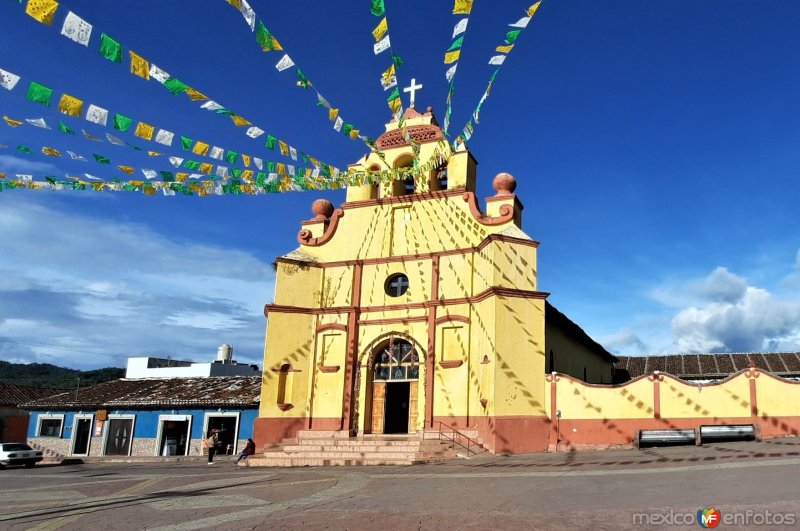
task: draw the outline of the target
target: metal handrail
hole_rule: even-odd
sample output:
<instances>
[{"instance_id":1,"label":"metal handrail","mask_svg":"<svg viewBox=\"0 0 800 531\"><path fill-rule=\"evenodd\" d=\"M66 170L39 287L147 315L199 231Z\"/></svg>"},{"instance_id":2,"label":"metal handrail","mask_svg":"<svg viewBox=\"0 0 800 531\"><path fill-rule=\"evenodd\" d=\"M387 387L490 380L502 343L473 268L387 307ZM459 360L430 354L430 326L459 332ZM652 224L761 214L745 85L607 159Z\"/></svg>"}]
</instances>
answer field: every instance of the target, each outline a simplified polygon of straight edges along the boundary
<instances>
[{"instance_id":1,"label":"metal handrail","mask_svg":"<svg viewBox=\"0 0 800 531\"><path fill-rule=\"evenodd\" d=\"M467 455L477 455L478 452L471 450L473 446L483 449L483 446L476 440L459 431L455 428L440 421L436 421L438 425L438 437L440 440L444 437L451 441L454 446L457 445L467 450ZM466 445L457 440L457 435L466 440ZM423 429L423 439L425 439L425 432Z\"/></svg>"}]
</instances>

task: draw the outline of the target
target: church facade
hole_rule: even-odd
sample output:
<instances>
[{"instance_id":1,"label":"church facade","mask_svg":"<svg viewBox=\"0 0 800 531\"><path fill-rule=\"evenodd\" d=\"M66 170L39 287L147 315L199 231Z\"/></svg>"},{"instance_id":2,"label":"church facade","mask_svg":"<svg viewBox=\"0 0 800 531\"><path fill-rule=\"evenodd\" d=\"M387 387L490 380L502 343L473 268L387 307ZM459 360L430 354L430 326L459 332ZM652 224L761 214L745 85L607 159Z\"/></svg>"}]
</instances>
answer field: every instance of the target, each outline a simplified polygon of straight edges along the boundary
<instances>
[{"instance_id":1,"label":"church facade","mask_svg":"<svg viewBox=\"0 0 800 531\"><path fill-rule=\"evenodd\" d=\"M372 434L420 433L445 427L474 431L491 451L517 453L547 450L552 413L547 406L545 374L555 369L592 383L612 383L615 358L548 303L537 282L537 242L521 231L522 205L514 194L516 182L510 174L499 174L493 182L496 193L482 210L476 197L477 162L466 148L450 149L431 111L420 113L411 108L404 112L404 128L392 121L376 142L377 149L350 167L355 171L411 168L415 161L439 160L432 171L380 184L349 187L344 205L337 209L323 199L313 204L314 218L302 223L298 249L278 258L274 302L265 306L267 328L260 410L253 434L258 445L274 444L304 429L356 437Z\"/></svg>"}]
</instances>

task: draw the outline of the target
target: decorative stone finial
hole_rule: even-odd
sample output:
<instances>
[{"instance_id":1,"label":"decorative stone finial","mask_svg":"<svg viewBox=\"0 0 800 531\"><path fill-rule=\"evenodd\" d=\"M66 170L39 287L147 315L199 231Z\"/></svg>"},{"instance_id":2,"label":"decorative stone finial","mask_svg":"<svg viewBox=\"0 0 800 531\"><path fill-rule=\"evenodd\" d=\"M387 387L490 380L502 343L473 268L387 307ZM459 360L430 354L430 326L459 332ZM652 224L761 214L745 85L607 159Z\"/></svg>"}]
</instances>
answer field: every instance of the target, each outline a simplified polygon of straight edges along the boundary
<instances>
[{"instance_id":1,"label":"decorative stone finial","mask_svg":"<svg viewBox=\"0 0 800 531\"><path fill-rule=\"evenodd\" d=\"M427 109L427 113L430 114L433 112L433 108L432 106L428 106Z\"/></svg>"},{"instance_id":2,"label":"decorative stone finial","mask_svg":"<svg viewBox=\"0 0 800 531\"><path fill-rule=\"evenodd\" d=\"M313 202L311 209L317 220L325 220L331 217L334 211L334 208L331 202L325 199L318 199Z\"/></svg>"},{"instance_id":3,"label":"decorative stone finial","mask_svg":"<svg viewBox=\"0 0 800 531\"><path fill-rule=\"evenodd\" d=\"M513 195L517 184L516 179L511 174L503 172L496 175L493 181L493 187L496 192L496 196L500 196Z\"/></svg>"}]
</instances>

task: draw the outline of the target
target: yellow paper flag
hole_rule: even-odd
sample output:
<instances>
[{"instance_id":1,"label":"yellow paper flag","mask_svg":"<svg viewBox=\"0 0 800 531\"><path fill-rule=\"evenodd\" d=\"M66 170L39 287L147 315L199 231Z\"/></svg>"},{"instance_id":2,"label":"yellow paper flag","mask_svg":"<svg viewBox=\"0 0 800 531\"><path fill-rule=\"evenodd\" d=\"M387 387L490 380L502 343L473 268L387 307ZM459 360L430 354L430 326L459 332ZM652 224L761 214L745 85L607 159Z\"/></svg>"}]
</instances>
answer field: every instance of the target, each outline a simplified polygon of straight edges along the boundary
<instances>
[{"instance_id":1,"label":"yellow paper flag","mask_svg":"<svg viewBox=\"0 0 800 531\"><path fill-rule=\"evenodd\" d=\"M245 167L249 167L251 162L251 158L250 156L246 154L242 154L241 156L244 163Z\"/></svg>"},{"instance_id":2,"label":"yellow paper flag","mask_svg":"<svg viewBox=\"0 0 800 531\"><path fill-rule=\"evenodd\" d=\"M65 93L61 98L58 107L58 111L66 115L77 117L81 117L83 108L83 102L76 98Z\"/></svg>"},{"instance_id":3,"label":"yellow paper flag","mask_svg":"<svg viewBox=\"0 0 800 531\"><path fill-rule=\"evenodd\" d=\"M330 109L329 110L329 118L332 122L333 121L337 118L339 112L339 108L332 108Z\"/></svg>"},{"instance_id":4,"label":"yellow paper flag","mask_svg":"<svg viewBox=\"0 0 800 531\"><path fill-rule=\"evenodd\" d=\"M381 40L385 34L388 30L388 25L386 16L384 17L372 32L373 37L374 37L376 42Z\"/></svg>"},{"instance_id":5,"label":"yellow paper flag","mask_svg":"<svg viewBox=\"0 0 800 531\"><path fill-rule=\"evenodd\" d=\"M241 127L241 126L252 125L252 123L246 119L238 115L232 113L231 118L235 125Z\"/></svg>"},{"instance_id":6,"label":"yellow paper flag","mask_svg":"<svg viewBox=\"0 0 800 531\"><path fill-rule=\"evenodd\" d=\"M149 81L150 77L149 70L150 72L150 66L148 61L134 52L129 50L130 64L130 69L131 73L140 77Z\"/></svg>"},{"instance_id":7,"label":"yellow paper flag","mask_svg":"<svg viewBox=\"0 0 800 531\"><path fill-rule=\"evenodd\" d=\"M152 186L145 186L142 191L144 195L149 196L155 196L157 192L156 188Z\"/></svg>"},{"instance_id":8,"label":"yellow paper flag","mask_svg":"<svg viewBox=\"0 0 800 531\"><path fill-rule=\"evenodd\" d=\"M539 7L541 3L541 0L540 0L528 8L527 13L528 16L530 17L534 15Z\"/></svg>"},{"instance_id":9,"label":"yellow paper flag","mask_svg":"<svg viewBox=\"0 0 800 531\"><path fill-rule=\"evenodd\" d=\"M185 172L178 172L176 175L176 181L182 183L190 176L190 174Z\"/></svg>"},{"instance_id":10,"label":"yellow paper flag","mask_svg":"<svg viewBox=\"0 0 800 531\"><path fill-rule=\"evenodd\" d=\"M24 123L21 121L15 120L11 118L4 114L3 119L10 127L16 127L21 125Z\"/></svg>"},{"instance_id":11,"label":"yellow paper flag","mask_svg":"<svg viewBox=\"0 0 800 531\"><path fill-rule=\"evenodd\" d=\"M193 88L188 88L185 93L187 94L191 101L199 101L208 100L208 97Z\"/></svg>"},{"instance_id":12,"label":"yellow paper flag","mask_svg":"<svg viewBox=\"0 0 800 531\"><path fill-rule=\"evenodd\" d=\"M139 122L133 135L146 140L152 140L155 131L154 126L148 124L143 122Z\"/></svg>"},{"instance_id":13,"label":"yellow paper flag","mask_svg":"<svg viewBox=\"0 0 800 531\"><path fill-rule=\"evenodd\" d=\"M448 52L445 54L444 63L446 64L450 64L458 60L460 53L461 50L454 50L456 51Z\"/></svg>"},{"instance_id":14,"label":"yellow paper flag","mask_svg":"<svg viewBox=\"0 0 800 531\"><path fill-rule=\"evenodd\" d=\"M510 52L514 46L513 44L511 45L503 45L496 47L496 51L500 53L504 53L506 54Z\"/></svg>"},{"instance_id":15,"label":"yellow paper flag","mask_svg":"<svg viewBox=\"0 0 800 531\"><path fill-rule=\"evenodd\" d=\"M242 0L227 0L229 4L236 8L237 9L241 9L242 6L241 1Z\"/></svg>"},{"instance_id":16,"label":"yellow paper flag","mask_svg":"<svg viewBox=\"0 0 800 531\"><path fill-rule=\"evenodd\" d=\"M118 168L123 172L129 175L133 175L134 171L134 168L130 166L120 165L118 165Z\"/></svg>"},{"instance_id":17,"label":"yellow paper flag","mask_svg":"<svg viewBox=\"0 0 800 531\"><path fill-rule=\"evenodd\" d=\"M254 174L254 171L250 169L246 170L244 170L241 175L242 179L246 181L247 181L251 180Z\"/></svg>"},{"instance_id":18,"label":"yellow paper flag","mask_svg":"<svg viewBox=\"0 0 800 531\"><path fill-rule=\"evenodd\" d=\"M289 151L288 146L284 141L280 140L279 141L279 145L280 151L282 155L287 156Z\"/></svg>"},{"instance_id":19,"label":"yellow paper flag","mask_svg":"<svg viewBox=\"0 0 800 531\"><path fill-rule=\"evenodd\" d=\"M286 175L285 165L284 164L279 162L279 163L276 164L276 172L282 175Z\"/></svg>"},{"instance_id":20,"label":"yellow paper flag","mask_svg":"<svg viewBox=\"0 0 800 531\"><path fill-rule=\"evenodd\" d=\"M45 155L56 157L60 157L61 153L57 150L54 148L46 146L42 148L42 153Z\"/></svg>"},{"instance_id":21,"label":"yellow paper flag","mask_svg":"<svg viewBox=\"0 0 800 531\"><path fill-rule=\"evenodd\" d=\"M148 155L152 157L164 155L162 153L154 151L148 151Z\"/></svg>"},{"instance_id":22,"label":"yellow paper flag","mask_svg":"<svg viewBox=\"0 0 800 531\"><path fill-rule=\"evenodd\" d=\"M192 151L193 153L198 155L205 156L209 149L210 145L201 141L197 141L195 145L193 146Z\"/></svg>"},{"instance_id":23,"label":"yellow paper flag","mask_svg":"<svg viewBox=\"0 0 800 531\"><path fill-rule=\"evenodd\" d=\"M473 0L455 0L453 14L470 14L472 8Z\"/></svg>"},{"instance_id":24,"label":"yellow paper flag","mask_svg":"<svg viewBox=\"0 0 800 531\"><path fill-rule=\"evenodd\" d=\"M213 168L213 164L209 163L202 163L199 167L200 171L206 174L210 174Z\"/></svg>"},{"instance_id":25,"label":"yellow paper flag","mask_svg":"<svg viewBox=\"0 0 800 531\"><path fill-rule=\"evenodd\" d=\"M388 85L396 74L395 66L393 63L387 70L382 73L382 81L383 85Z\"/></svg>"},{"instance_id":26,"label":"yellow paper flag","mask_svg":"<svg viewBox=\"0 0 800 531\"><path fill-rule=\"evenodd\" d=\"M398 112L398 111L402 105L400 97L388 102L389 107L391 108L394 113Z\"/></svg>"},{"instance_id":27,"label":"yellow paper flag","mask_svg":"<svg viewBox=\"0 0 800 531\"><path fill-rule=\"evenodd\" d=\"M360 131L361 130L356 129L352 129L349 134L351 140L355 140L357 138Z\"/></svg>"},{"instance_id":28,"label":"yellow paper flag","mask_svg":"<svg viewBox=\"0 0 800 531\"><path fill-rule=\"evenodd\" d=\"M58 2L51 0L29 0L26 9L26 13L39 22L49 26L53 21L57 10L59 6Z\"/></svg>"}]
</instances>

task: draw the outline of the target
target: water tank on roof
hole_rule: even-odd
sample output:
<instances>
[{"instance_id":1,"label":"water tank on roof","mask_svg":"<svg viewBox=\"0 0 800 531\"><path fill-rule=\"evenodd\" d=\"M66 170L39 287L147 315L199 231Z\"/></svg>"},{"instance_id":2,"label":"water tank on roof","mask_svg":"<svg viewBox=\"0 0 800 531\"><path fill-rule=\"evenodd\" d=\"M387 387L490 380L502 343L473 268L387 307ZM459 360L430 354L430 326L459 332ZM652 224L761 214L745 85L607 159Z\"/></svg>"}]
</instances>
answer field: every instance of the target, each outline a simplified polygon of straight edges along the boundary
<instances>
[{"instance_id":1,"label":"water tank on roof","mask_svg":"<svg viewBox=\"0 0 800 531\"><path fill-rule=\"evenodd\" d=\"M232 359L233 347L228 344L224 344L220 346L219 345L216 360L217 363L230 364Z\"/></svg>"}]
</instances>

